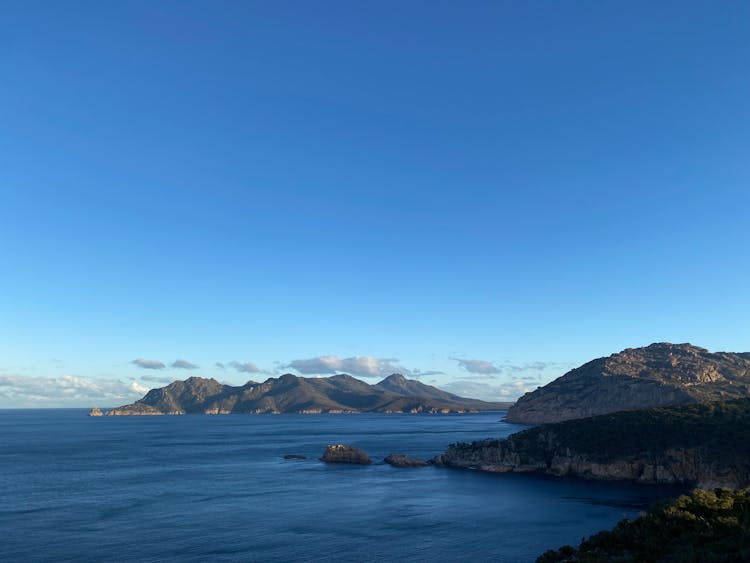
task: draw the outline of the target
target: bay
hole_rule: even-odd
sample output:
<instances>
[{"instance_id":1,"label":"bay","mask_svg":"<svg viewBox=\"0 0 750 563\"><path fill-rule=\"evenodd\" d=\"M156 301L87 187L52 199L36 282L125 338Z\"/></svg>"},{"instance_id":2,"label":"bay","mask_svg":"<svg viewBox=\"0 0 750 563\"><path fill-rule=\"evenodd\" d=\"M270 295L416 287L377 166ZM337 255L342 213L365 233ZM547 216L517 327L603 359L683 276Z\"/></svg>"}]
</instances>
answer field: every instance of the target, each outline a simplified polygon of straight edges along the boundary
<instances>
[{"instance_id":1,"label":"bay","mask_svg":"<svg viewBox=\"0 0 750 563\"><path fill-rule=\"evenodd\" d=\"M676 493L672 488L498 474L440 468L398 469L380 462L391 451L428 459L453 442L505 436L523 427L501 422L502 412L446 416L362 414L352 415L226 415L220 416L86 417L83 409L0 410L0 541L2 560L66 561L346 561L532 561L546 549L579 542L585 536L636 515L657 499ZM317 461L327 444L346 442L364 450L377 462L370 466L330 465ZM284 460L283 454L302 454L307 460Z\"/></svg>"}]
</instances>

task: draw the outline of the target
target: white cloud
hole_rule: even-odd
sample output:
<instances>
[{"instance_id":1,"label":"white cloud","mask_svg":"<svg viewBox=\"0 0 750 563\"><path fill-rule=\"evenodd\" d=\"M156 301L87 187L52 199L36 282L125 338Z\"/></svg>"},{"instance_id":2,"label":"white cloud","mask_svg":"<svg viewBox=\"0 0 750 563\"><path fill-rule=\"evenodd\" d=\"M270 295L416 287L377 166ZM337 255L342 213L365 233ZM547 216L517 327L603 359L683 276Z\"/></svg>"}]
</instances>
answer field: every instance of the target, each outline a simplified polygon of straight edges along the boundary
<instances>
[{"instance_id":1,"label":"white cloud","mask_svg":"<svg viewBox=\"0 0 750 563\"><path fill-rule=\"evenodd\" d=\"M521 380L516 380L506 383L495 384L485 383L472 379L460 379L441 386L443 389L460 396L489 401L503 402L508 401L514 401L526 392L532 391L535 387L529 386L527 381Z\"/></svg>"},{"instance_id":2,"label":"white cloud","mask_svg":"<svg viewBox=\"0 0 750 563\"><path fill-rule=\"evenodd\" d=\"M307 359L295 360L283 367L292 368L305 375L327 375L339 373L346 373L354 376L365 377L385 377L394 373L401 373L408 376L425 375L425 373L414 372L396 364L399 360L392 358L377 358L370 356L359 356L344 358L334 355L327 355Z\"/></svg>"},{"instance_id":3,"label":"white cloud","mask_svg":"<svg viewBox=\"0 0 750 563\"><path fill-rule=\"evenodd\" d=\"M56 377L24 376L12 374L0 374L0 404L7 407L74 406L113 406L130 402L141 398L150 388L135 380L125 381L117 379L93 379L69 375Z\"/></svg>"},{"instance_id":4,"label":"white cloud","mask_svg":"<svg viewBox=\"0 0 750 563\"><path fill-rule=\"evenodd\" d=\"M171 365L172 368L181 369L186 369L190 370L197 369L199 366L196 365L183 359L176 359Z\"/></svg>"},{"instance_id":5,"label":"white cloud","mask_svg":"<svg viewBox=\"0 0 750 563\"><path fill-rule=\"evenodd\" d=\"M136 381L132 381L129 386L129 389L134 393L141 395L145 395L150 389L150 388L143 385Z\"/></svg>"}]
</instances>

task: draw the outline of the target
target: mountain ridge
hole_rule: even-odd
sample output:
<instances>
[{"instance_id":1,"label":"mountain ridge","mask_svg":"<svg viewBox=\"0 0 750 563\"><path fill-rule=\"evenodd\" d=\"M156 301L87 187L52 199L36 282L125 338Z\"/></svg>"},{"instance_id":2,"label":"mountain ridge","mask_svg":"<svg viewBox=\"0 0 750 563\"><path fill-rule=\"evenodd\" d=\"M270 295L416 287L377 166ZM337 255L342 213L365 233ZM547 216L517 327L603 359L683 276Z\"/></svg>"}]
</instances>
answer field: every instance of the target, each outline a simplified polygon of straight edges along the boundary
<instances>
[{"instance_id":1,"label":"mountain ridge","mask_svg":"<svg viewBox=\"0 0 750 563\"><path fill-rule=\"evenodd\" d=\"M420 382L408 379L399 374L393 374L380 382L372 385L346 374L339 374L324 378L307 378L288 373L259 383L252 381L240 386L223 384L212 378L191 377L183 381L179 380L164 387L150 390L143 398L131 404L112 409L105 414L111 416L181 414L261 414L300 413L305 414L374 412L391 413L420 413L443 414L507 409L510 403L493 403L458 396Z\"/></svg>"},{"instance_id":2,"label":"mountain ridge","mask_svg":"<svg viewBox=\"0 0 750 563\"><path fill-rule=\"evenodd\" d=\"M750 397L750 353L712 352L689 343L679 344L661 342L638 348L629 348L606 357L597 358L574 369L548 384L522 396L508 411L506 420L513 423L528 424L543 424L628 410Z\"/></svg>"}]
</instances>

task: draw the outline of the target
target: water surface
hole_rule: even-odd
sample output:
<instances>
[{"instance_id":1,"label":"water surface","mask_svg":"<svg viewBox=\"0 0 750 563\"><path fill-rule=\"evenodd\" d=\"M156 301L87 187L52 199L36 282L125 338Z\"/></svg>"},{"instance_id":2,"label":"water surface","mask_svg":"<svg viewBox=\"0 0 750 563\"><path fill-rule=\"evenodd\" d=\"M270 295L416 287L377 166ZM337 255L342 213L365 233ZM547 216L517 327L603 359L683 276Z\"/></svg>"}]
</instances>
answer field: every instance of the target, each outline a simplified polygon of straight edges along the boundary
<instances>
[{"instance_id":1,"label":"water surface","mask_svg":"<svg viewBox=\"0 0 750 563\"><path fill-rule=\"evenodd\" d=\"M0 410L0 547L3 560L229 561L364 560L532 561L546 549L575 542L626 517L634 517L652 501L675 491L656 487L495 474L441 468L399 469L380 463L369 466L327 465L317 461L328 443L347 443L363 449L377 462L391 452L429 458L442 451L449 442L506 436L522 427L498 421L503 413L444 416L414 415L259 415L120 417L88 418L84 409ZM307 460L283 460L283 454L306 454Z\"/></svg>"}]
</instances>

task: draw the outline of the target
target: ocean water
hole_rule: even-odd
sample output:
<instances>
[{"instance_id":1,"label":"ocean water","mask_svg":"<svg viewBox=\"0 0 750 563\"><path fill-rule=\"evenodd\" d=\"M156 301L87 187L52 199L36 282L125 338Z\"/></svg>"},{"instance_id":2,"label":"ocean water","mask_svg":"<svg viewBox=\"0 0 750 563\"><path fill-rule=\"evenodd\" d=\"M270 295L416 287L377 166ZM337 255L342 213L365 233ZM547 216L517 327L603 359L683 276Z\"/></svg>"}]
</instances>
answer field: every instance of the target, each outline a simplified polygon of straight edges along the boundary
<instances>
[{"instance_id":1,"label":"ocean water","mask_svg":"<svg viewBox=\"0 0 750 563\"><path fill-rule=\"evenodd\" d=\"M85 409L53 410L0 410L0 559L6 561L314 561L532 561L546 549L573 543L626 517L634 517L657 498L674 494L675 490L644 486L481 473L473 471L439 468L399 469L379 462L370 466L328 465L317 460L328 443L347 443L363 449L377 462L391 452L430 458L453 442L508 435L521 427L501 422L502 412L448 416L410 415L250 415L87 418ZM306 460L283 460L283 454L305 454Z\"/></svg>"}]
</instances>

